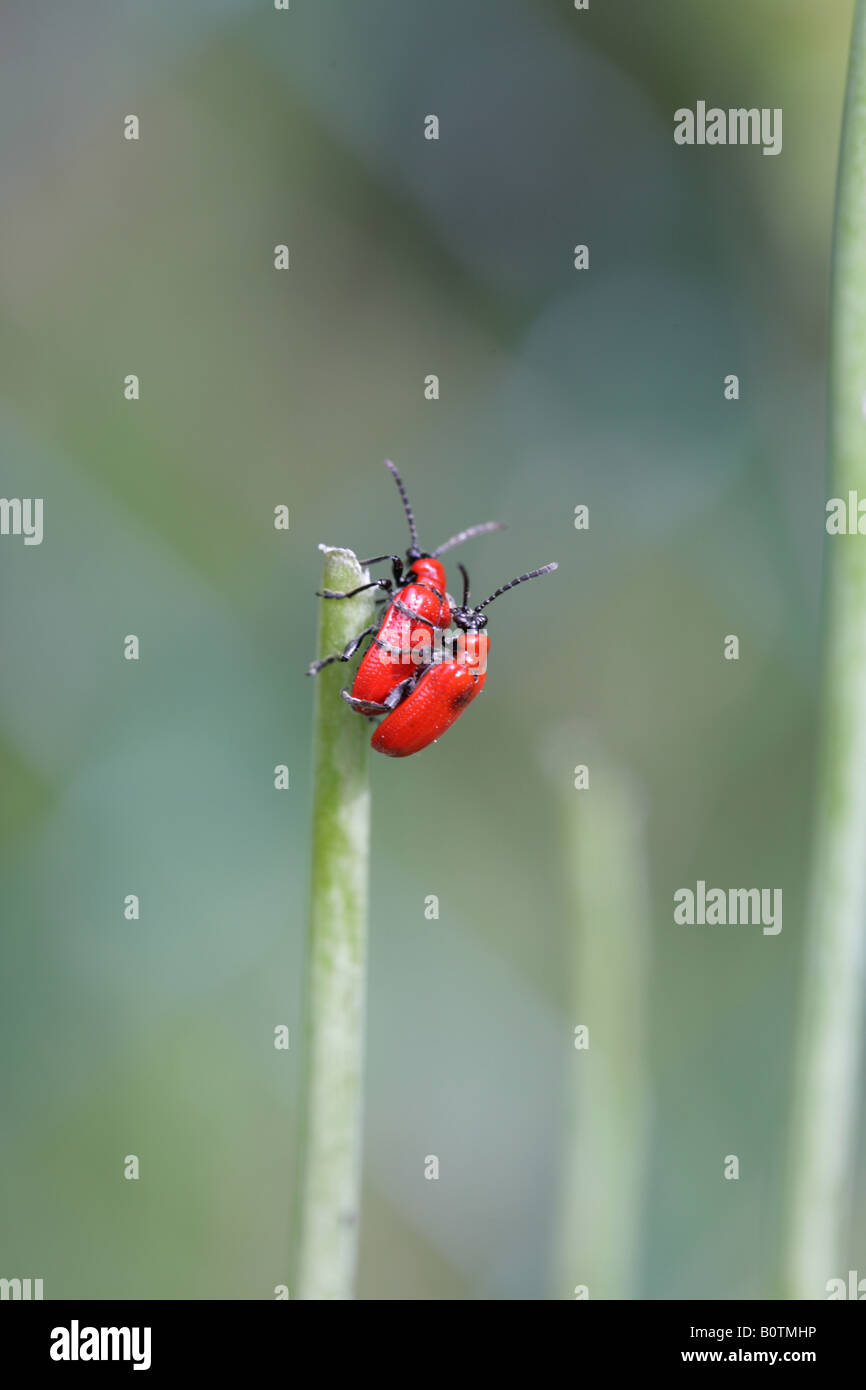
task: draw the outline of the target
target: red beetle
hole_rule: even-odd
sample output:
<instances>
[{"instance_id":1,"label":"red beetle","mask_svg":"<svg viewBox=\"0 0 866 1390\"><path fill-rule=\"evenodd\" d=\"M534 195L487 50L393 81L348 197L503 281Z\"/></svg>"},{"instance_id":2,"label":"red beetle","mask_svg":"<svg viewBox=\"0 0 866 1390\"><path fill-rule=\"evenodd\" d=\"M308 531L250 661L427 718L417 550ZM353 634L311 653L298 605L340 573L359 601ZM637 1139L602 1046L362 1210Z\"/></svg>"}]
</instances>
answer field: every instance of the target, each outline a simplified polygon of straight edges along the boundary
<instances>
[{"instance_id":1,"label":"red beetle","mask_svg":"<svg viewBox=\"0 0 866 1390\"><path fill-rule=\"evenodd\" d=\"M474 608L468 607L469 591L468 575L461 564L464 581L463 605L452 612L452 621L459 630L449 659L430 665L417 678L396 707L382 720L371 739L373 749L392 757L406 757L418 752L439 739L481 692L485 683L490 639L482 630L487 625L487 617L482 611L496 598L517 585L555 570L558 565L554 562L511 580Z\"/></svg>"},{"instance_id":2,"label":"red beetle","mask_svg":"<svg viewBox=\"0 0 866 1390\"><path fill-rule=\"evenodd\" d=\"M340 654L315 662L307 672L312 675L333 661L349 661L367 636L373 638L356 673L351 692L343 691L343 697L359 712L371 715L389 711L398 703L409 683L413 684L418 673L422 644L431 649L435 630L448 630L451 615L444 568L437 557L465 540L503 527L502 523L488 522L470 528L452 537L432 553L419 550L415 520L402 479L393 463L386 461L399 490L410 529L411 544L404 561L397 555L385 555L359 562L365 566L391 560L393 577L378 579L345 593L324 590L319 595L327 599L344 599L371 588L381 588L391 596L381 623L372 625L352 639Z\"/></svg>"}]
</instances>

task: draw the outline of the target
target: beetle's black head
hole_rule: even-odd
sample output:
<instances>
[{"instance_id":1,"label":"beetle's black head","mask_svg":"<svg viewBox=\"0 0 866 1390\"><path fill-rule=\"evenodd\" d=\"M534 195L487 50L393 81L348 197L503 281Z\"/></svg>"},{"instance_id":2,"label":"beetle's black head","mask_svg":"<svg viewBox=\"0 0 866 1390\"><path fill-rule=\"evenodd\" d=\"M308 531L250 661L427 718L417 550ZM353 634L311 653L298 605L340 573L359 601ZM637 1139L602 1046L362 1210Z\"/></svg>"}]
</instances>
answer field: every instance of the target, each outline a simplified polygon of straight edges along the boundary
<instances>
[{"instance_id":1,"label":"beetle's black head","mask_svg":"<svg viewBox=\"0 0 866 1390\"><path fill-rule=\"evenodd\" d=\"M488 620L487 615L478 609L464 606L452 609L451 620L454 625L465 631L479 631L487 625Z\"/></svg>"},{"instance_id":2,"label":"beetle's black head","mask_svg":"<svg viewBox=\"0 0 866 1390\"><path fill-rule=\"evenodd\" d=\"M462 605L452 610L452 620L455 625L466 631L478 631L487 625L487 617L483 610L493 601L511 588L550 572L558 567L556 561L547 565L519 576L505 584L474 608L469 606L469 576L463 564L457 565L463 576L464 585Z\"/></svg>"}]
</instances>

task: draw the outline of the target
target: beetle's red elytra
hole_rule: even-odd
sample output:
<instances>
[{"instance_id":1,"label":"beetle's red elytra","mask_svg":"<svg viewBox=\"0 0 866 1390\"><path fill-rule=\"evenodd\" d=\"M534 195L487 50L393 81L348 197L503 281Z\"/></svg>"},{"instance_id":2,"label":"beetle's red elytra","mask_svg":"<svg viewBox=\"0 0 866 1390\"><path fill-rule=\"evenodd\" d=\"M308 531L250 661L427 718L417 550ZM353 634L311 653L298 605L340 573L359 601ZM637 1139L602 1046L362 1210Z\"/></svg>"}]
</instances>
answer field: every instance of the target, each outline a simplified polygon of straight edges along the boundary
<instances>
[{"instance_id":1,"label":"beetle's red elytra","mask_svg":"<svg viewBox=\"0 0 866 1390\"><path fill-rule=\"evenodd\" d=\"M483 610L498 597L518 585L555 570L559 566L554 562L510 580L473 609L469 607L469 578L463 566L459 566L464 580L463 604L452 612L452 622L458 630L450 659L430 665L421 673L413 687L381 722L371 738L371 748L391 757L411 756L436 742L453 724L482 691L485 686L490 639L485 631L487 617Z\"/></svg>"},{"instance_id":2,"label":"beetle's red elytra","mask_svg":"<svg viewBox=\"0 0 866 1390\"><path fill-rule=\"evenodd\" d=\"M383 703L398 684L416 671L411 654L416 645L429 637L435 629L446 630L450 623L450 607L445 590L446 584L444 568L437 559L420 557L412 562L412 571L416 579L397 590L387 608L383 620L359 666L352 687L351 696L362 705ZM408 627L409 647L405 642Z\"/></svg>"},{"instance_id":3,"label":"beetle's red elytra","mask_svg":"<svg viewBox=\"0 0 866 1390\"><path fill-rule=\"evenodd\" d=\"M488 634L460 632L455 642L453 659L429 666L421 675L416 686L379 725L371 739L372 749L391 757L406 757L418 752L438 740L482 691L486 680L486 663L490 644Z\"/></svg>"}]
</instances>

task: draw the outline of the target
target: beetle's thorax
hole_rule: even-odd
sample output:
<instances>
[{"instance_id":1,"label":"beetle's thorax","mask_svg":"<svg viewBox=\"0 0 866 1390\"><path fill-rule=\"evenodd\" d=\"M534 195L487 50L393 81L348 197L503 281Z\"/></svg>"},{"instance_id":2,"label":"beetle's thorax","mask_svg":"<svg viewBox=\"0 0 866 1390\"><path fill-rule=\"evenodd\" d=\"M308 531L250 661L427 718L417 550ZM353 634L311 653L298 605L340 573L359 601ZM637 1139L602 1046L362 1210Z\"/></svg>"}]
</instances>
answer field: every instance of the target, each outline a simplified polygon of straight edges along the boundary
<instances>
[{"instance_id":1,"label":"beetle's thorax","mask_svg":"<svg viewBox=\"0 0 866 1390\"><path fill-rule=\"evenodd\" d=\"M444 568L440 561L430 556L421 555L410 551L407 555L407 562L409 563L411 572L416 576L418 581L429 584L438 591L444 593L446 586L446 580Z\"/></svg>"}]
</instances>

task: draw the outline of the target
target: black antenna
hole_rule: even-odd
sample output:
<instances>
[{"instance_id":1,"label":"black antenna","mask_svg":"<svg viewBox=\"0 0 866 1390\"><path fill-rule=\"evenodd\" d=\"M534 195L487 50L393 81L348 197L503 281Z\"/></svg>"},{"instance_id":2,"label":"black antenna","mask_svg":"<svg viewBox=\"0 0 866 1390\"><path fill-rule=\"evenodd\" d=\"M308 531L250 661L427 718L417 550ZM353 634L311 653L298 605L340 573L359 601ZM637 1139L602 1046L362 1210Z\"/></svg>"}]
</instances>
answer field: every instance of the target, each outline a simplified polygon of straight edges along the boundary
<instances>
[{"instance_id":1,"label":"black antenna","mask_svg":"<svg viewBox=\"0 0 866 1390\"><path fill-rule=\"evenodd\" d=\"M396 467L390 460L386 460L386 465L391 472L399 491L409 525L412 545L413 549L418 550L418 542L416 526L414 516L403 481Z\"/></svg>"},{"instance_id":2,"label":"black antenna","mask_svg":"<svg viewBox=\"0 0 866 1390\"><path fill-rule=\"evenodd\" d=\"M518 585L541 576L558 568L557 562L553 562L538 569L533 570L511 580L500 588L479 604L475 605L474 612L479 612L497 598L509 590Z\"/></svg>"},{"instance_id":3,"label":"black antenna","mask_svg":"<svg viewBox=\"0 0 866 1390\"><path fill-rule=\"evenodd\" d=\"M470 586L469 577L466 568L461 564L457 565L463 577L463 593L462 608L467 609L469 604L470 590Z\"/></svg>"},{"instance_id":4,"label":"black antenna","mask_svg":"<svg viewBox=\"0 0 866 1390\"><path fill-rule=\"evenodd\" d=\"M497 530L506 529L506 524L498 522L485 522L471 527L453 536L431 553L431 557L435 558L457 545L476 536Z\"/></svg>"}]
</instances>

